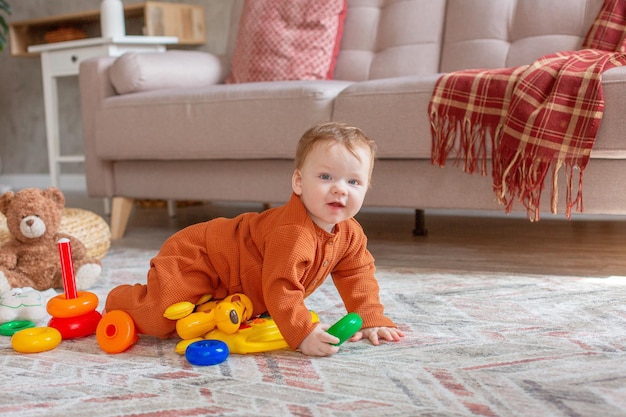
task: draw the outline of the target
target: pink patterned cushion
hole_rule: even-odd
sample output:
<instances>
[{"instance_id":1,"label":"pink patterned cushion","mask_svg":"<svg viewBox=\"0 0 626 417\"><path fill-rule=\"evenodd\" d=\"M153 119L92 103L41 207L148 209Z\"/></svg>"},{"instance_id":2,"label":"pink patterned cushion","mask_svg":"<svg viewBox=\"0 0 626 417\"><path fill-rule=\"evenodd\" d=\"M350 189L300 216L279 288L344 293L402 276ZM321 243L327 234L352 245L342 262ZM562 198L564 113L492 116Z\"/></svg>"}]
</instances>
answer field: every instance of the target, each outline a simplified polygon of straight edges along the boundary
<instances>
[{"instance_id":1,"label":"pink patterned cushion","mask_svg":"<svg viewBox=\"0 0 626 417\"><path fill-rule=\"evenodd\" d=\"M241 17L236 46L227 83L236 83L260 81L331 79L339 49L347 7L345 0L246 0Z\"/></svg>"}]
</instances>

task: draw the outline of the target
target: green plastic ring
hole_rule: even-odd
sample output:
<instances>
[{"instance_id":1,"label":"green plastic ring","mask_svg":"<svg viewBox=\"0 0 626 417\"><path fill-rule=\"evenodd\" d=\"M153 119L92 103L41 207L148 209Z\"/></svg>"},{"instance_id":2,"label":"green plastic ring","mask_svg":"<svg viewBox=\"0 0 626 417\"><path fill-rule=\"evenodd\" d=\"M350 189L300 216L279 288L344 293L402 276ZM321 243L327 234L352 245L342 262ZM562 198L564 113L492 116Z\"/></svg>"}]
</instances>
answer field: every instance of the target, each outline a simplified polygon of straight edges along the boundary
<instances>
[{"instance_id":1,"label":"green plastic ring","mask_svg":"<svg viewBox=\"0 0 626 417\"><path fill-rule=\"evenodd\" d=\"M7 322L0 325L0 335L7 336L11 336L17 332L24 329L31 328L35 327L35 323L29 320L16 320Z\"/></svg>"}]
</instances>

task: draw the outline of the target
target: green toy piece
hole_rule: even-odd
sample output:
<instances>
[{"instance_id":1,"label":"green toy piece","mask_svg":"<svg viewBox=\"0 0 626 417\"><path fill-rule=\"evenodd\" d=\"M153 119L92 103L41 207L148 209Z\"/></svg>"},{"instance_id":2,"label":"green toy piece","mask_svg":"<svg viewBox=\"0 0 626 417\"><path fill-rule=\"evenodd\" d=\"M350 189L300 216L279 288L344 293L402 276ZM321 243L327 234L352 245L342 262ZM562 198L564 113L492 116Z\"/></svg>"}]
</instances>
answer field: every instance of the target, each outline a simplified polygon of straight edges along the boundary
<instances>
[{"instance_id":1,"label":"green toy piece","mask_svg":"<svg viewBox=\"0 0 626 417\"><path fill-rule=\"evenodd\" d=\"M330 327L327 331L330 334L340 339L339 343L335 344L335 346L339 346L361 329L362 325L362 319L357 313L351 312L338 321Z\"/></svg>"}]
</instances>

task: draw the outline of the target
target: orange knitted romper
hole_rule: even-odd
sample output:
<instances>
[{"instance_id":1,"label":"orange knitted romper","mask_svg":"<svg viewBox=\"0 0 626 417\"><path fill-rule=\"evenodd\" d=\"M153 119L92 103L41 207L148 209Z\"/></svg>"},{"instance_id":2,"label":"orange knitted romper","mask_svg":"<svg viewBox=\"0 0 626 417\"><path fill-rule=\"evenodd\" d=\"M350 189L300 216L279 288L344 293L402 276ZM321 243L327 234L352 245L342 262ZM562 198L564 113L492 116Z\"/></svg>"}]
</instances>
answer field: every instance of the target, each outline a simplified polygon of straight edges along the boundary
<instances>
[{"instance_id":1,"label":"orange knitted romper","mask_svg":"<svg viewBox=\"0 0 626 417\"><path fill-rule=\"evenodd\" d=\"M304 300L331 275L348 312L356 312L363 318L363 327L397 327L390 319L384 316L384 309L379 299L379 288L375 276L374 259L366 247L367 239L357 220L351 219L337 224L333 233L328 233L314 224L298 196L293 193L288 204L258 213L245 213L231 219L219 218L187 227L170 237L151 261L146 284L122 285L112 289L106 301L106 311L122 310L132 315L139 333L168 338L175 330L175 321L164 318L163 313L168 306L181 301L197 302L204 294L212 294L214 299L221 299L232 293L244 293L252 300L255 316L267 312L272 316L290 347L296 349L315 326Z\"/></svg>"}]
</instances>

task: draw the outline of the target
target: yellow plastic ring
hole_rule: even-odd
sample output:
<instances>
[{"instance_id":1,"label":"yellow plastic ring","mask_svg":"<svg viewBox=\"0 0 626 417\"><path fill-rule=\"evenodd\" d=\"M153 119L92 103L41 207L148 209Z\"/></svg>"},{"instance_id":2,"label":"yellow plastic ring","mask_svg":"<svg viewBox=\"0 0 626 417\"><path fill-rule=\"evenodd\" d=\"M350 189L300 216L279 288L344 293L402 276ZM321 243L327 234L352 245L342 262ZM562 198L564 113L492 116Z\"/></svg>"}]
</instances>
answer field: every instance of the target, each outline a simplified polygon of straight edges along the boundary
<instances>
[{"instance_id":1,"label":"yellow plastic ring","mask_svg":"<svg viewBox=\"0 0 626 417\"><path fill-rule=\"evenodd\" d=\"M204 294L196 303L196 305L200 305L205 303L211 300L212 298L212 294Z\"/></svg>"},{"instance_id":2,"label":"yellow plastic ring","mask_svg":"<svg viewBox=\"0 0 626 417\"><path fill-rule=\"evenodd\" d=\"M67 318L80 316L88 313L96 309L99 301L97 296L91 292L81 292L79 291L76 298L67 299L65 294L60 294L54 297L49 300L46 307L47 311L51 316L61 318Z\"/></svg>"},{"instance_id":3,"label":"yellow plastic ring","mask_svg":"<svg viewBox=\"0 0 626 417\"><path fill-rule=\"evenodd\" d=\"M169 306L164 312L163 316L171 320L176 320L181 319L192 313L194 310L195 306L192 302L182 301L184 302L179 302Z\"/></svg>"},{"instance_id":4,"label":"yellow plastic ring","mask_svg":"<svg viewBox=\"0 0 626 417\"><path fill-rule=\"evenodd\" d=\"M51 327L36 327L18 331L11 337L11 345L15 351L23 353L36 353L50 350L56 347L61 343L62 339L61 333L58 330Z\"/></svg>"},{"instance_id":5,"label":"yellow plastic ring","mask_svg":"<svg viewBox=\"0 0 626 417\"><path fill-rule=\"evenodd\" d=\"M197 337L195 338L182 340L178 342L175 348L175 352L180 355L185 355L186 350L188 346L192 343L203 340L205 340L201 337Z\"/></svg>"}]
</instances>

